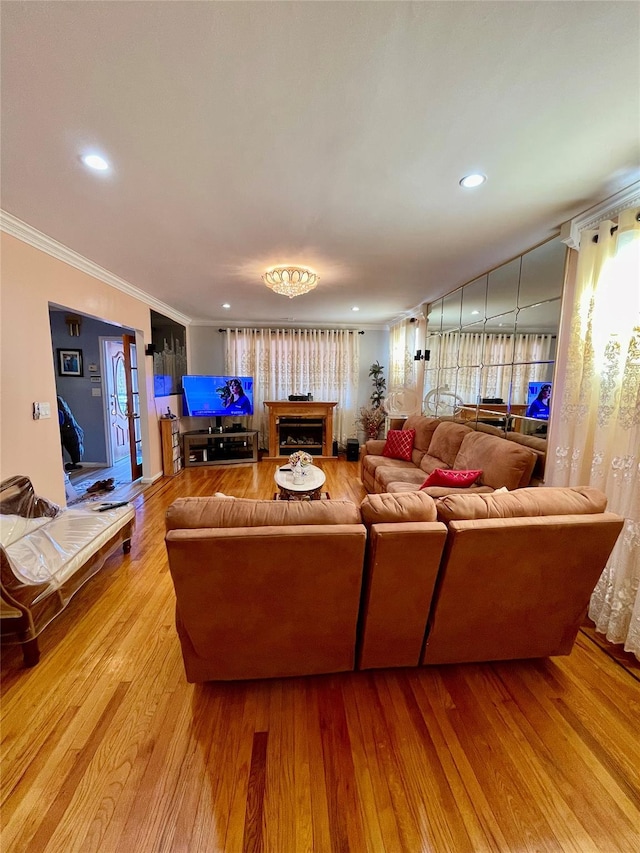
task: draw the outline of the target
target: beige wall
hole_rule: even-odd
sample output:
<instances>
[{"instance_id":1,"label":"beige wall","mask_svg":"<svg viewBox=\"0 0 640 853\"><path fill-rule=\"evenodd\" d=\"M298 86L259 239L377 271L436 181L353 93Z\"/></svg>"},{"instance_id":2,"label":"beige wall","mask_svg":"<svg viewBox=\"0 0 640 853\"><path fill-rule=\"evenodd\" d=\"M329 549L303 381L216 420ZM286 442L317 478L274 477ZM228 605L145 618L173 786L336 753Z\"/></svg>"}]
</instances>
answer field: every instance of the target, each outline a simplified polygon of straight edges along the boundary
<instances>
[{"instance_id":1,"label":"beige wall","mask_svg":"<svg viewBox=\"0 0 640 853\"><path fill-rule=\"evenodd\" d=\"M56 391L49 319L49 302L54 303L112 323L125 325L142 334L146 343L151 340L149 306L133 297L3 232L1 236L0 345L0 477L4 479L15 474L24 474L30 477L37 492L61 504L65 502L64 484L56 401ZM143 412L143 434L147 434L144 471L145 478L153 478L161 472L160 440L153 389L153 375L145 375L145 359L139 358L140 381L146 391L146 419ZM33 401L50 402L52 418L36 421L31 418Z\"/></svg>"}]
</instances>

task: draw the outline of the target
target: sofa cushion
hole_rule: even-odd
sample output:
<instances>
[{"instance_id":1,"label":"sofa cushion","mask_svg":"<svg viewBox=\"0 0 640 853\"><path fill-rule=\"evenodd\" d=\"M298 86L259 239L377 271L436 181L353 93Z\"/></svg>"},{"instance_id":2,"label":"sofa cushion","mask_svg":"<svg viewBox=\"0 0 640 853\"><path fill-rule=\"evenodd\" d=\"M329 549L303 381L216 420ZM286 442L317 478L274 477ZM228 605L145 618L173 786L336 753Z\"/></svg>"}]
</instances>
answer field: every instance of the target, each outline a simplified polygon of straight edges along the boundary
<instances>
[{"instance_id":1,"label":"sofa cushion","mask_svg":"<svg viewBox=\"0 0 640 853\"><path fill-rule=\"evenodd\" d=\"M359 508L351 501L286 501L258 500L239 498L228 500L211 497L192 497L178 499L168 508L166 516L166 530L186 529L252 527L273 526L303 525L361 524Z\"/></svg>"},{"instance_id":2,"label":"sofa cushion","mask_svg":"<svg viewBox=\"0 0 640 853\"><path fill-rule=\"evenodd\" d=\"M436 512L435 503L431 497L418 491L414 491L396 495L385 493L365 496L360 507L363 521L367 527L375 523L436 521Z\"/></svg>"},{"instance_id":3,"label":"sofa cushion","mask_svg":"<svg viewBox=\"0 0 640 853\"><path fill-rule=\"evenodd\" d=\"M418 490L423 493L435 499L452 494L478 494L482 493L491 494L494 490L488 486L474 485L463 488L458 488L450 486L429 486L422 489L418 486L407 482L394 481L389 483L387 488L388 492L395 494L404 493Z\"/></svg>"},{"instance_id":4,"label":"sofa cushion","mask_svg":"<svg viewBox=\"0 0 640 853\"><path fill-rule=\"evenodd\" d=\"M46 518L46 523L32 530L5 548L5 552L14 575L25 584L35 584L47 582L60 586L85 564L90 557L103 546L122 528L135 517L135 509L128 504L99 513L93 508L74 508L62 510L55 518Z\"/></svg>"},{"instance_id":5,"label":"sofa cushion","mask_svg":"<svg viewBox=\"0 0 640 853\"><path fill-rule=\"evenodd\" d=\"M464 437L452 468L460 470L482 469L483 473L480 479L481 484L490 486L495 489L505 486L510 490L526 487L529 483L536 460L536 455L529 449L495 436L470 430Z\"/></svg>"},{"instance_id":6,"label":"sofa cushion","mask_svg":"<svg viewBox=\"0 0 640 853\"><path fill-rule=\"evenodd\" d=\"M419 415L413 415L408 417L403 425L403 429L413 429L415 433L413 449L411 459L414 465L419 466L423 457L428 450L434 432L440 422L437 418L431 418Z\"/></svg>"},{"instance_id":7,"label":"sofa cushion","mask_svg":"<svg viewBox=\"0 0 640 853\"><path fill-rule=\"evenodd\" d=\"M462 488L473 485L478 480L482 474L482 470L447 470L437 468L427 477L420 489L431 486L452 486Z\"/></svg>"},{"instance_id":8,"label":"sofa cushion","mask_svg":"<svg viewBox=\"0 0 640 853\"><path fill-rule=\"evenodd\" d=\"M601 491L592 487L533 487L505 493L479 494L459 494L442 497L436 500L438 519L446 523L456 520L469 520L493 518L511 518L602 513L606 510L607 498Z\"/></svg>"},{"instance_id":9,"label":"sofa cushion","mask_svg":"<svg viewBox=\"0 0 640 853\"><path fill-rule=\"evenodd\" d=\"M547 447L547 439L536 436L531 436L516 432L507 432L505 438L509 441L525 446L536 454L536 461L532 475L531 480L537 482L543 482Z\"/></svg>"},{"instance_id":10,"label":"sofa cushion","mask_svg":"<svg viewBox=\"0 0 640 853\"><path fill-rule=\"evenodd\" d=\"M44 516L37 518L26 518L19 515L0 515L0 546L7 547L49 521L48 517Z\"/></svg>"},{"instance_id":11,"label":"sofa cushion","mask_svg":"<svg viewBox=\"0 0 640 853\"><path fill-rule=\"evenodd\" d=\"M418 490L423 481L424 473L419 469L409 463L405 463L406 467L391 467L381 466L376 469L375 481L376 491L378 493L390 491L389 487L391 483L399 482L411 484L414 490Z\"/></svg>"},{"instance_id":12,"label":"sofa cushion","mask_svg":"<svg viewBox=\"0 0 640 853\"><path fill-rule=\"evenodd\" d=\"M436 468L452 468L464 438L473 432L468 426L451 422L445 421L439 423L433 434L428 450L422 459L420 465L421 470L428 474ZM468 468L481 467L477 466L465 466Z\"/></svg>"},{"instance_id":13,"label":"sofa cushion","mask_svg":"<svg viewBox=\"0 0 640 853\"><path fill-rule=\"evenodd\" d=\"M383 450L383 456L395 459L411 461L415 434L415 431L410 429L404 430L389 430Z\"/></svg>"}]
</instances>

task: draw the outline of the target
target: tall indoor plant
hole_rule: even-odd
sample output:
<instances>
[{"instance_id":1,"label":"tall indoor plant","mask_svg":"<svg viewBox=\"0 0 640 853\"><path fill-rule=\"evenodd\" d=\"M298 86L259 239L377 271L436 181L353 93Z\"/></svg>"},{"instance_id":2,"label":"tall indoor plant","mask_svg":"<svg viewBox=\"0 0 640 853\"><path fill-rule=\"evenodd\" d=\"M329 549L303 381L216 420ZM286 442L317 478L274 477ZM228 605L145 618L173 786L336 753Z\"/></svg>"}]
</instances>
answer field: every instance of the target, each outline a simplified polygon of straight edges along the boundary
<instances>
[{"instance_id":1,"label":"tall indoor plant","mask_svg":"<svg viewBox=\"0 0 640 853\"><path fill-rule=\"evenodd\" d=\"M386 388L386 381L383 375L384 367L377 361L371 365L369 373L373 386L373 391L370 397L371 405L361 407L359 416L356 421L363 429L368 439L373 439L377 438L384 423L386 415L386 411L383 404L384 400L384 392Z\"/></svg>"}]
</instances>

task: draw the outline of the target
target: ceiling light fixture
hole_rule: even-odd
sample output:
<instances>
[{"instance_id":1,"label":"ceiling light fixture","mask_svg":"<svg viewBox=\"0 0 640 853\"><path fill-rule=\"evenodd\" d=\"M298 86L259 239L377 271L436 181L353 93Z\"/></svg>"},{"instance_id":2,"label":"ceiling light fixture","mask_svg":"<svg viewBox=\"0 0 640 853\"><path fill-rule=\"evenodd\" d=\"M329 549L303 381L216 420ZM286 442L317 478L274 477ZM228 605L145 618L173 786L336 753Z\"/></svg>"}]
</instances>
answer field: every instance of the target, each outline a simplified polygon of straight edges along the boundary
<instances>
[{"instance_id":1,"label":"ceiling light fixture","mask_svg":"<svg viewBox=\"0 0 640 853\"><path fill-rule=\"evenodd\" d=\"M316 287L320 277L309 268L298 266L277 266L267 270L262 277L266 285L276 293L292 298L307 293Z\"/></svg>"},{"instance_id":2,"label":"ceiling light fixture","mask_svg":"<svg viewBox=\"0 0 640 853\"><path fill-rule=\"evenodd\" d=\"M221 307L224 309L230 309L231 305L228 303L223 303Z\"/></svg>"},{"instance_id":3,"label":"ceiling light fixture","mask_svg":"<svg viewBox=\"0 0 640 853\"><path fill-rule=\"evenodd\" d=\"M90 168L97 171L107 171L110 167L108 161L99 155L95 154L87 154L82 157L82 160L85 165Z\"/></svg>"},{"instance_id":4,"label":"ceiling light fixture","mask_svg":"<svg viewBox=\"0 0 640 853\"><path fill-rule=\"evenodd\" d=\"M461 187L468 188L474 188L484 183L487 179L485 175L477 173L473 173L462 178L459 183Z\"/></svg>"},{"instance_id":5,"label":"ceiling light fixture","mask_svg":"<svg viewBox=\"0 0 640 853\"><path fill-rule=\"evenodd\" d=\"M358 312L360 310L358 306L353 306L352 309L353 312Z\"/></svg>"}]
</instances>

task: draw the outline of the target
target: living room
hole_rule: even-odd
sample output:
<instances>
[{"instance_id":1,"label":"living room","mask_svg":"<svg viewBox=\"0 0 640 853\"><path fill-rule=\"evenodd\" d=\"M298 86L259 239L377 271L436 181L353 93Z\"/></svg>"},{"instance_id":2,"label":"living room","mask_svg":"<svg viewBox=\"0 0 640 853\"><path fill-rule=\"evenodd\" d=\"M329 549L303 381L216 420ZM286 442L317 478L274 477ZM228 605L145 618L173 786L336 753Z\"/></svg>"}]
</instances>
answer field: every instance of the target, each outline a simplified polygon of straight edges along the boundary
<instances>
[{"instance_id":1,"label":"living room","mask_svg":"<svg viewBox=\"0 0 640 853\"><path fill-rule=\"evenodd\" d=\"M328 330L356 335L359 368L351 416L332 438L365 440L355 418L371 397L370 365L383 364L388 388L410 393L414 412L423 412L425 395L448 380L428 384L435 304L552 240L562 245L561 305L553 361L546 486L588 486L599 465L615 465L595 485L633 489L632 447L596 462L574 452L608 404L605 383L592 382L595 398L574 391L576 302L581 232L632 232L624 213L638 208L637 9L634 4L239 3L151 4L3 3L2 410L0 467L2 479L25 474L39 495L65 506L65 482L56 417L33 419L34 401L54 402L58 378L51 314L133 332L139 357L142 475L146 489L132 501L136 518L130 554L115 553L42 633L40 664L23 670L18 648L3 649L6 844L13 850L451 850L633 850L638 838L637 672L604 653L594 633L580 632L573 652L564 658L407 668L249 682L188 685L180 656L165 542L165 512L173 500L224 493L239 498L273 498L275 461L194 468L164 478L160 420L168 409L183 417L181 394L156 396L150 347L153 311L185 328L189 374L250 375L230 364L228 329ZM329 503L362 502L366 493L357 462L323 459ZM277 263L310 267L320 278L314 290L290 300L266 288L263 277ZM90 146L111 161L105 173L87 171L79 158ZM630 572L615 599L632 612L636 577ZM634 294L613 299L620 316L635 311ZM458 181L477 170L487 179L468 191ZM311 391L294 385L280 390L277 400ZM632 502L613 511L638 524ZM565 397L573 407L573 423L560 415ZM68 347L82 350L82 336L68 335ZM580 404L592 413L583 426ZM503 392L477 396L507 400Z\"/></svg>"}]
</instances>

